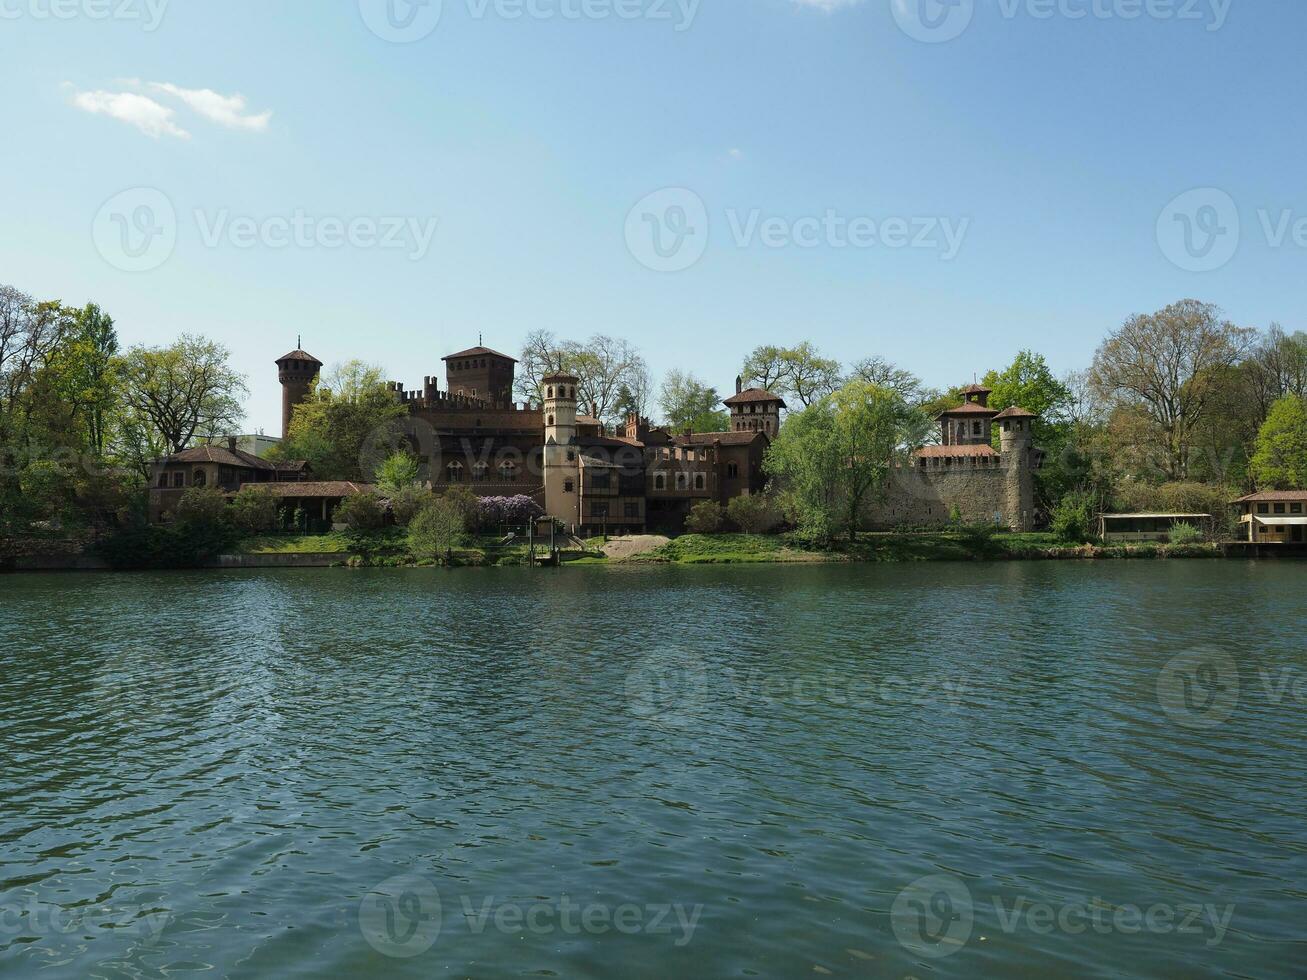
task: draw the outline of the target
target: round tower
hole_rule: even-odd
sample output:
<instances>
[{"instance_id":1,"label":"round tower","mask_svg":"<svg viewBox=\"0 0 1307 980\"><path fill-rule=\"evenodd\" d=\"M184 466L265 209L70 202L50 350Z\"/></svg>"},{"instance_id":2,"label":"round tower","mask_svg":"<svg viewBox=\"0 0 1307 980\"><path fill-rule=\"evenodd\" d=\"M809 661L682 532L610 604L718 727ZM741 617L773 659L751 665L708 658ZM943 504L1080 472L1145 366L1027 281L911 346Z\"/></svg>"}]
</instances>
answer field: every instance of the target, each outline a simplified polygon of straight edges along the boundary
<instances>
[{"instance_id":1,"label":"round tower","mask_svg":"<svg viewBox=\"0 0 1307 980\"><path fill-rule=\"evenodd\" d=\"M563 373L554 373L542 378L544 427L544 448L543 452L545 499L545 513L569 525L579 525L580 508L579 463L576 443L577 377Z\"/></svg>"},{"instance_id":2,"label":"round tower","mask_svg":"<svg viewBox=\"0 0 1307 980\"><path fill-rule=\"evenodd\" d=\"M1032 423L1038 416L1028 410L1014 406L997 414L992 422L1000 427L1000 449L1005 480L1005 507L1007 521L1013 530L1028 531L1033 528L1034 494L1033 489L1033 472L1035 468L1036 452L1033 447Z\"/></svg>"},{"instance_id":3,"label":"round tower","mask_svg":"<svg viewBox=\"0 0 1307 980\"><path fill-rule=\"evenodd\" d=\"M283 388L282 407L282 439L287 438L294 407L307 400L312 386L322 366L322 362L303 350L298 348L277 359L278 379Z\"/></svg>"}]
</instances>

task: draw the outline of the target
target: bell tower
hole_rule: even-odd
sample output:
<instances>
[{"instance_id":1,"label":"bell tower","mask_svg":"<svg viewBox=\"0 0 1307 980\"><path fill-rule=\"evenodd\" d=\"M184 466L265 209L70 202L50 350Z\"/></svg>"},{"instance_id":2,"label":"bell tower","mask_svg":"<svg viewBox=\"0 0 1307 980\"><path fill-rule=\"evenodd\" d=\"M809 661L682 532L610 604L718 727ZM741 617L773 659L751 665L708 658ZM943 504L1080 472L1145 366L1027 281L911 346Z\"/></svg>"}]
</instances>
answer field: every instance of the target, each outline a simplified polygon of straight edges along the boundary
<instances>
[{"instance_id":1,"label":"bell tower","mask_svg":"<svg viewBox=\"0 0 1307 980\"><path fill-rule=\"evenodd\" d=\"M546 513L570 526L580 524L580 471L576 441L577 377L563 373L553 373L542 379L544 426L544 447L543 452L545 499Z\"/></svg>"}]
</instances>

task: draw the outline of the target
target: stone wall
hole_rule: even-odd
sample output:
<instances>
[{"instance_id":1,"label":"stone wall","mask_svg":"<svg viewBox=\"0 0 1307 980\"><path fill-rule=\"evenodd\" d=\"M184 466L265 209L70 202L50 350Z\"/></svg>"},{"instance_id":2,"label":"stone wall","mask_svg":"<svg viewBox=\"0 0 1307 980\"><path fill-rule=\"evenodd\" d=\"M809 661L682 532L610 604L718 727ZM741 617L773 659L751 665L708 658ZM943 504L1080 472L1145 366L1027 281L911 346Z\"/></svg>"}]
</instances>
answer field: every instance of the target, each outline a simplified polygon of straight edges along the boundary
<instances>
[{"instance_id":1,"label":"stone wall","mask_svg":"<svg viewBox=\"0 0 1307 980\"><path fill-rule=\"evenodd\" d=\"M870 505L866 511L865 526L871 529L891 529L898 526L939 524L948 520L952 509L956 506L964 523L995 523L1018 530L1030 530L1033 517L1033 469L1027 462L1009 466L1006 456L1002 465L990 467L963 464L947 467L896 467L889 478L885 499Z\"/></svg>"}]
</instances>

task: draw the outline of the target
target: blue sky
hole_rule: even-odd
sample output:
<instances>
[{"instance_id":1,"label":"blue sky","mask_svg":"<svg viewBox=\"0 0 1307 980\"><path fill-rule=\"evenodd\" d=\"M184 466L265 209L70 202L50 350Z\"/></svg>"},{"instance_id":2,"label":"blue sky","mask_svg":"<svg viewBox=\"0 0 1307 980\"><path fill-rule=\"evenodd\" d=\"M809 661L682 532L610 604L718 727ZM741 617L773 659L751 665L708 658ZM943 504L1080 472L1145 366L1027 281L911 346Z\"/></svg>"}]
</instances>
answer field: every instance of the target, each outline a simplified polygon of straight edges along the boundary
<instances>
[{"instance_id":1,"label":"blue sky","mask_svg":"<svg viewBox=\"0 0 1307 980\"><path fill-rule=\"evenodd\" d=\"M808 339L845 362L881 353L939 385L962 382L1032 346L1059 371L1086 366L1099 339L1126 317L1190 295L1218 304L1239 324L1306 329L1307 189L1303 174L1307 4L1288 0L965 0L862 0L586 0L444 0L434 30L405 44L382 39L368 23L430 25L431 8L393 7L397 21L378 21L380 0L191 3L138 0L0 0L0 123L7 138L0 192L0 279L42 297L99 302L116 318L125 343L160 343L189 330L226 342L252 386L247 427L277 430L280 400L272 360L303 340L326 363L363 356L411 387L441 369L440 356L478 341L512 353L536 327L579 338L603 331L638 342L655 373L686 367L725 391L752 346ZM138 234L139 206L162 197L176 217L138 272L113 249L114 234ZM357 222L350 244L332 248L331 219ZM1218 245L1175 255L1185 229ZM296 214L313 229L279 246ZM678 267L660 272L653 232ZM942 23L925 42L910 32Z\"/></svg>"}]
</instances>

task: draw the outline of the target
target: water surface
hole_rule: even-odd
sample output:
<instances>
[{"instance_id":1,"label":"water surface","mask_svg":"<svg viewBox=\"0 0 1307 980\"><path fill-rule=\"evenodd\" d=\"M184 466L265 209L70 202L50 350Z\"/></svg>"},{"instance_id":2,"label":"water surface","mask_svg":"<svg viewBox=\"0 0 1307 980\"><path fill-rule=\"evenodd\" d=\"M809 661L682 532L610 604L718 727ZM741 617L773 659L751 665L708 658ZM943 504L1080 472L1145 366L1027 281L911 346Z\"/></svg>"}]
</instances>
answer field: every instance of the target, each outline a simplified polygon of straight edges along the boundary
<instances>
[{"instance_id":1,"label":"water surface","mask_svg":"<svg viewBox=\"0 0 1307 980\"><path fill-rule=\"evenodd\" d=\"M421 570L313 570L0 577L0 973L54 976L995 976L1295 976L1307 961L1307 786L1304 779L1307 607L1303 564L1151 562Z\"/></svg>"}]
</instances>

